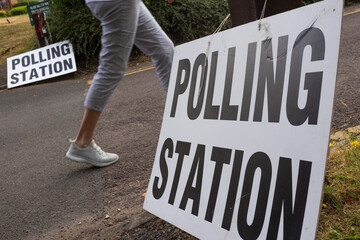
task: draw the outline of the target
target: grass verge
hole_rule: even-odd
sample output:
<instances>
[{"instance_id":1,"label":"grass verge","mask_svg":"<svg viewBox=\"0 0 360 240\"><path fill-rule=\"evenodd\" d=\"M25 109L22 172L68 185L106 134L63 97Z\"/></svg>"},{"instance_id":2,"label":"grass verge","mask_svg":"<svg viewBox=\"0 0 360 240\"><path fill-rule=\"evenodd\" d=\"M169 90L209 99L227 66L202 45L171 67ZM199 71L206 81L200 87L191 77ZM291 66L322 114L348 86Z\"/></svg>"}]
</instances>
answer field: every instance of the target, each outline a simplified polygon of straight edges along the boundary
<instances>
[{"instance_id":1,"label":"grass verge","mask_svg":"<svg viewBox=\"0 0 360 240\"><path fill-rule=\"evenodd\" d=\"M9 17L10 25L5 18L0 18L0 65L6 64L6 58L23 53L28 51L37 46L36 45L36 40L35 31L33 26L31 26L30 21L28 15L21 15L17 16Z\"/></svg>"},{"instance_id":2,"label":"grass verge","mask_svg":"<svg viewBox=\"0 0 360 240\"><path fill-rule=\"evenodd\" d=\"M359 133L348 133L346 139L341 143L330 143L331 149L327 163L327 167L324 185L324 194L318 229L318 234L316 239L322 240L339 239L360 239L360 143L359 145L360 140L355 136Z\"/></svg>"}]
</instances>

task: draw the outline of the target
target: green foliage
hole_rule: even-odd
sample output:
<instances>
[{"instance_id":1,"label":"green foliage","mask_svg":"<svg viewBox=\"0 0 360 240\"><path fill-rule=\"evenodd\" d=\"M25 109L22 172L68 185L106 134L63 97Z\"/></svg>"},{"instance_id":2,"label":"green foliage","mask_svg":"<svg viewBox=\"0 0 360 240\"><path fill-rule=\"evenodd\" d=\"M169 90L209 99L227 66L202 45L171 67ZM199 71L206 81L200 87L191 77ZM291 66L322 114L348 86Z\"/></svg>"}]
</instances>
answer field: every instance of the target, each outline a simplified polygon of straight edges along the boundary
<instances>
[{"instance_id":1,"label":"green foliage","mask_svg":"<svg viewBox=\"0 0 360 240\"><path fill-rule=\"evenodd\" d=\"M360 132L355 129L351 129L351 131L344 133L345 138L339 143L332 142L329 146L333 148L329 154L325 179L323 195L323 202L318 231L318 239L360 239L360 165Z\"/></svg>"},{"instance_id":2,"label":"green foliage","mask_svg":"<svg viewBox=\"0 0 360 240\"><path fill-rule=\"evenodd\" d=\"M145 3L163 29L176 44L185 42L199 38L213 33L224 18L228 15L227 1L211 0L202 1L196 0L179 0L169 5L165 0L144 0ZM53 0L53 8L50 17L49 23L52 35L56 41L59 41L68 39L72 42L77 59L88 61L95 57L97 57L100 49L101 28L99 23L93 16L82 0ZM226 24L223 29L230 28L230 21Z\"/></svg>"},{"instance_id":3,"label":"green foliage","mask_svg":"<svg viewBox=\"0 0 360 240\"><path fill-rule=\"evenodd\" d=\"M16 3L12 5L13 7L14 8L22 6L27 6L28 5L27 2L19 2L17 3Z\"/></svg>"},{"instance_id":4,"label":"green foliage","mask_svg":"<svg viewBox=\"0 0 360 240\"><path fill-rule=\"evenodd\" d=\"M27 6L28 2L30 3L28 4L36 3L40 1L38 0L19 0L18 3L26 3Z\"/></svg>"},{"instance_id":5,"label":"green foliage","mask_svg":"<svg viewBox=\"0 0 360 240\"><path fill-rule=\"evenodd\" d=\"M5 11L0 11L0 18L7 17L8 15L9 14Z\"/></svg>"},{"instance_id":6,"label":"green foliage","mask_svg":"<svg viewBox=\"0 0 360 240\"><path fill-rule=\"evenodd\" d=\"M163 29L175 43L181 43L193 40L213 33L229 12L228 9L227 1L211 0L202 1L194 0L181 0L175 1L171 4L168 4L167 1L161 0L153 1L155 0L146 0L145 3ZM222 29L226 29L230 27L230 21L228 21L226 25Z\"/></svg>"},{"instance_id":7,"label":"green foliage","mask_svg":"<svg viewBox=\"0 0 360 240\"><path fill-rule=\"evenodd\" d=\"M28 1L21 1L12 5L13 7L14 8L22 6L27 6L27 5L32 3L36 3L39 1L37 0L30 0L28 4Z\"/></svg>"},{"instance_id":8,"label":"green foliage","mask_svg":"<svg viewBox=\"0 0 360 240\"><path fill-rule=\"evenodd\" d=\"M90 61L93 57L97 57L101 47L100 39L101 37L101 29L100 24L92 15L90 11L82 0L53 0L52 9L49 15L49 22L50 30L55 41L69 40L73 45L75 54L78 60Z\"/></svg>"},{"instance_id":9,"label":"green foliage","mask_svg":"<svg viewBox=\"0 0 360 240\"><path fill-rule=\"evenodd\" d=\"M343 237L340 233L335 230L332 230L329 235L330 239L343 239Z\"/></svg>"},{"instance_id":10,"label":"green foliage","mask_svg":"<svg viewBox=\"0 0 360 240\"><path fill-rule=\"evenodd\" d=\"M25 14L27 14L27 6L19 6L21 7L16 7L11 9L10 12L11 16L15 16Z\"/></svg>"}]
</instances>

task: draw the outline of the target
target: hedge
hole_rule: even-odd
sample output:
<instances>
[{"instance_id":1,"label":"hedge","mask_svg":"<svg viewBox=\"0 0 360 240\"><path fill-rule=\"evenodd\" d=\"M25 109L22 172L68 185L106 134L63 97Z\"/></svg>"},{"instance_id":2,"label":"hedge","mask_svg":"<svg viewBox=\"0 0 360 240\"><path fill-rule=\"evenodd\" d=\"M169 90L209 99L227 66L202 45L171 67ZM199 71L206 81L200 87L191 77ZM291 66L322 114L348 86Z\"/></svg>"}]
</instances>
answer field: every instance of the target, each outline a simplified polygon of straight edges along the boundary
<instances>
[{"instance_id":1,"label":"hedge","mask_svg":"<svg viewBox=\"0 0 360 240\"><path fill-rule=\"evenodd\" d=\"M21 7L16 7L11 9L10 11L10 15L13 16L25 14L27 14L27 6L19 6Z\"/></svg>"},{"instance_id":2,"label":"hedge","mask_svg":"<svg viewBox=\"0 0 360 240\"><path fill-rule=\"evenodd\" d=\"M218 26L228 13L227 1L221 0L208 0L204 1L194 0L179 0L169 5L165 0L145 0L144 2L157 20L164 30L176 44L186 42L212 33ZM49 24L52 35L55 41L59 41L67 39L72 42L77 59L88 61L95 57L97 57L100 49L101 28L99 23L93 16L82 0L53 0L52 11L49 17ZM230 27L230 22L223 29Z\"/></svg>"},{"instance_id":3,"label":"hedge","mask_svg":"<svg viewBox=\"0 0 360 240\"><path fill-rule=\"evenodd\" d=\"M39 1L37 0L30 0L28 4L28 1L24 1L16 3L12 5L13 7L13 8L21 6L27 6L29 4L36 3Z\"/></svg>"},{"instance_id":4,"label":"hedge","mask_svg":"<svg viewBox=\"0 0 360 240\"><path fill-rule=\"evenodd\" d=\"M175 1L171 4L169 4L165 1L161 0L156 1L152 0L145 0L145 3L165 32L169 34L172 40L176 43L181 43L193 40L213 33L222 21L229 13L227 1L223 0L207 0L203 1L195 0L183 0ZM223 28L226 29L230 27L230 19Z\"/></svg>"},{"instance_id":5,"label":"hedge","mask_svg":"<svg viewBox=\"0 0 360 240\"><path fill-rule=\"evenodd\" d=\"M29 1L30 3L35 2L39 2L39 0L24 0L19 0L19 3L23 3L26 2L27 3Z\"/></svg>"},{"instance_id":6,"label":"hedge","mask_svg":"<svg viewBox=\"0 0 360 240\"><path fill-rule=\"evenodd\" d=\"M2 18L6 16L6 13L4 11L0 11L0 18Z\"/></svg>"},{"instance_id":7,"label":"hedge","mask_svg":"<svg viewBox=\"0 0 360 240\"><path fill-rule=\"evenodd\" d=\"M66 40L70 40L73 46L74 52L78 61L84 60L87 62L93 58L97 57L101 46L100 42L101 34L101 28L99 23L93 16L82 0L53 0L52 5L52 9L49 15L48 23L54 42Z\"/></svg>"}]
</instances>

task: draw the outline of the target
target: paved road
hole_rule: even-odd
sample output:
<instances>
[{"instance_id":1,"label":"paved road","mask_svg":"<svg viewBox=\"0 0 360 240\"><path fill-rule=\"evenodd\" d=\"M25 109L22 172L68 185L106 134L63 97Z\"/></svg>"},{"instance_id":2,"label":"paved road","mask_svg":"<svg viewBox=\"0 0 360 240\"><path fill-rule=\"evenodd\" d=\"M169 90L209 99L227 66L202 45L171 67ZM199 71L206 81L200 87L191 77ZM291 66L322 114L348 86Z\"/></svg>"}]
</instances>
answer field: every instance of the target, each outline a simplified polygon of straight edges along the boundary
<instances>
[{"instance_id":1,"label":"paved road","mask_svg":"<svg viewBox=\"0 0 360 240\"><path fill-rule=\"evenodd\" d=\"M65 156L69 144L68 139L74 138L82 116L84 96L88 87L87 80L91 80L91 75L82 80L71 80L43 83L0 92L0 161L2 165L0 169L0 239L67 239L77 235L83 237L82 228L93 228L88 235L97 234L98 229L105 228L96 219L103 219L109 211L108 205L115 195L125 197L115 207L115 211L121 215L126 212L129 216L142 210L142 195L146 189L161 123L162 113L166 94L161 90L154 69L125 77L116 90L103 114L97 130L96 139L101 146L105 145L107 150L118 153L122 159L118 164L102 169L91 167L68 160ZM139 68L153 69L151 63L147 62ZM122 208L121 213L116 210ZM130 198L135 196L136 200Z\"/></svg>"},{"instance_id":2,"label":"paved road","mask_svg":"<svg viewBox=\"0 0 360 240\"><path fill-rule=\"evenodd\" d=\"M344 129L350 127L355 126L360 124L360 48L360 4L355 5L345 9L346 12L343 18L340 50L337 79L332 126L333 130Z\"/></svg>"},{"instance_id":3,"label":"paved road","mask_svg":"<svg viewBox=\"0 0 360 240\"><path fill-rule=\"evenodd\" d=\"M109 208L104 201L115 196L121 199L114 202L128 201L128 205L121 211L132 208L131 202L141 208L141 194L145 189L152 162L150 155L153 155L161 122L161 111L166 97L160 90L154 71L150 70L125 78L112 97L117 101L111 101L103 117L112 121L102 121L98 128L102 131L99 137L99 141L106 142L110 150L119 149L121 156L130 161L117 164L112 168L98 169L71 162L64 157L68 144L67 139L73 138L81 117L84 95L87 85L85 80L69 80L24 87L0 93L0 169L0 239L35 239L55 229L60 233L62 227L72 228L81 221L103 215L105 209ZM359 32L360 20L360 12L343 17L343 26L333 124L334 129L344 128L360 124L360 80L360 36ZM138 197L135 201L127 196L134 192ZM138 164L131 164L134 159Z\"/></svg>"},{"instance_id":4,"label":"paved road","mask_svg":"<svg viewBox=\"0 0 360 240\"><path fill-rule=\"evenodd\" d=\"M64 158L65 151L69 144L66 140L74 136L82 111L83 94L86 87L86 81L71 80L21 88L10 91L0 92L0 143L1 161L0 174L1 178L0 185L0 239L24 239L42 233L60 222L66 222L76 220L76 218L91 214L95 211L101 211L102 201L102 193L101 189L104 183L100 169L85 167L72 162Z\"/></svg>"}]
</instances>

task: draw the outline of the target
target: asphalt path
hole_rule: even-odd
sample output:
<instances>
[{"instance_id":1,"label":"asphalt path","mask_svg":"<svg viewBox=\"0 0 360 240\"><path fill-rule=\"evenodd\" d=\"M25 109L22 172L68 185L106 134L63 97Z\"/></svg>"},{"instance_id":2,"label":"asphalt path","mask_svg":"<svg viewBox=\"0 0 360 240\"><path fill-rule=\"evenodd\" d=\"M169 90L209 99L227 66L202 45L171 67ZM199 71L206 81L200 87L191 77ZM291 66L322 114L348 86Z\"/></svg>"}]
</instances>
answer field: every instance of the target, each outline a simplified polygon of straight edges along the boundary
<instances>
[{"instance_id":1,"label":"asphalt path","mask_svg":"<svg viewBox=\"0 0 360 240\"><path fill-rule=\"evenodd\" d=\"M342 27L339 58L337 79L333 112L332 131L360 125L360 4L356 4L356 5L345 8L345 12L342 23Z\"/></svg>"},{"instance_id":2,"label":"asphalt path","mask_svg":"<svg viewBox=\"0 0 360 240\"><path fill-rule=\"evenodd\" d=\"M56 227L60 232L63 226L73 226L88 218L102 215L106 204L104 190L107 183L105 177L109 177L109 170L94 168L67 160L64 155L69 145L67 139L73 138L80 123L85 92L88 86L86 79L74 79L43 83L0 92L0 212L0 239L37 239ZM155 128L158 134L161 122L161 113L165 100L165 95L161 93L154 71L150 69L125 77L120 86L114 93L113 100L109 104L111 110L104 113L107 119L121 119L109 125L102 122L99 127L103 132L99 139L103 142L112 141L111 135L117 138L125 137L119 133L122 129L117 123L126 123L128 141L121 143L126 146L121 155L131 154L146 155L143 148L149 146L147 151L152 152L156 145L156 134L150 138L150 131L137 140L136 136L150 128ZM333 130L359 125L360 73L360 33L360 12L344 16L341 43L338 76L333 119ZM138 119L138 121L126 122L120 108L128 105L129 115L127 119ZM153 122L145 122L148 117L154 116ZM152 161L151 156L149 162L144 163L148 169ZM123 175L130 170L118 169ZM106 143L111 148L117 148L111 143ZM358 5L347 11L359 9ZM110 175L118 171L111 170ZM134 106L135 102L142 103ZM117 164L118 168L124 167ZM118 132L113 131L118 128Z\"/></svg>"},{"instance_id":3,"label":"asphalt path","mask_svg":"<svg viewBox=\"0 0 360 240\"><path fill-rule=\"evenodd\" d=\"M81 118L86 81L71 80L26 87L0 93L0 143L1 161L0 174L1 178L0 185L0 239L35 239L37 235L42 233L57 224L76 220L76 218L95 213L101 209L103 199L101 190L103 186L102 169L92 168L74 163L64 158L64 154L70 143L66 139L73 138Z\"/></svg>"}]
</instances>

